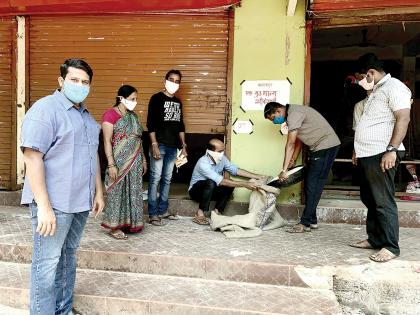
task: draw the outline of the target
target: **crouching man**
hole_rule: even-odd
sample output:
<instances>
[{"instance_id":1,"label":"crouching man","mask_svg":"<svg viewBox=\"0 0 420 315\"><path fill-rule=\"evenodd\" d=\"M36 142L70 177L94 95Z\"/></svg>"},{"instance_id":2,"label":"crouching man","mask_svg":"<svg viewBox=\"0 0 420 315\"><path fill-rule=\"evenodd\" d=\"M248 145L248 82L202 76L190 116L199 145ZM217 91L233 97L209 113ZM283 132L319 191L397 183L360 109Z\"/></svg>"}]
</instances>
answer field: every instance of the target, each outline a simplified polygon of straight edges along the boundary
<instances>
[{"instance_id":1,"label":"crouching man","mask_svg":"<svg viewBox=\"0 0 420 315\"><path fill-rule=\"evenodd\" d=\"M204 214L209 211L210 201L216 201L214 212L221 214L224 210L228 201L232 194L235 187L242 187L252 190L257 189L256 185L247 181L239 181L223 178L223 172L228 171L231 175L238 176L250 179L261 179L265 176L256 174L240 169L229 161L224 154L225 147L223 142L217 139L211 139L207 145L206 154L200 158L194 168L189 188L189 193L191 198L199 203L199 208L192 222L202 225L210 224Z\"/></svg>"}]
</instances>

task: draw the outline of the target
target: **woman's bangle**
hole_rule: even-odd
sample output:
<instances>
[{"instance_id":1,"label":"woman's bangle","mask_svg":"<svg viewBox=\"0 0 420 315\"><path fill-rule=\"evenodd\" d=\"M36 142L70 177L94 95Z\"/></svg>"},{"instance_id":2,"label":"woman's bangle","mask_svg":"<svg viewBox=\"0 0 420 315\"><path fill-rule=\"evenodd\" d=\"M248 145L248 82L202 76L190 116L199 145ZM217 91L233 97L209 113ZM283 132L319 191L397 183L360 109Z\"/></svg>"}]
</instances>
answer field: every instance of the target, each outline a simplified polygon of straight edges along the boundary
<instances>
[{"instance_id":1,"label":"woman's bangle","mask_svg":"<svg viewBox=\"0 0 420 315\"><path fill-rule=\"evenodd\" d=\"M111 164L106 167L108 168L116 167L116 164Z\"/></svg>"},{"instance_id":2,"label":"woman's bangle","mask_svg":"<svg viewBox=\"0 0 420 315\"><path fill-rule=\"evenodd\" d=\"M154 142L153 141L152 146L157 145L158 145L158 142Z\"/></svg>"}]
</instances>

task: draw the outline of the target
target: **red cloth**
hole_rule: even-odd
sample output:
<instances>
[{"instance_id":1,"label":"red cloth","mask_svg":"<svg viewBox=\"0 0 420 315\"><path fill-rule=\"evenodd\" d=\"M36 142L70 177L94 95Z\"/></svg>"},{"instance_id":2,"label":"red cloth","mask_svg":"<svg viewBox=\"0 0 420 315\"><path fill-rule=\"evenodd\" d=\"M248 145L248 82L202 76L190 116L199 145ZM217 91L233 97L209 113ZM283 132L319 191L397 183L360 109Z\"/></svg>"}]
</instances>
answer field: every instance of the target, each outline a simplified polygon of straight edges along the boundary
<instances>
[{"instance_id":1,"label":"red cloth","mask_svg":"<svg viewBox=\"0 0 420 315\"><path fill-rule=\"evenodd\" d=\"M113 109L109 109L104 113L102 118L102 122L106 122L110 123L114 125L122 116Z\"/></svg>"}]
</instances>

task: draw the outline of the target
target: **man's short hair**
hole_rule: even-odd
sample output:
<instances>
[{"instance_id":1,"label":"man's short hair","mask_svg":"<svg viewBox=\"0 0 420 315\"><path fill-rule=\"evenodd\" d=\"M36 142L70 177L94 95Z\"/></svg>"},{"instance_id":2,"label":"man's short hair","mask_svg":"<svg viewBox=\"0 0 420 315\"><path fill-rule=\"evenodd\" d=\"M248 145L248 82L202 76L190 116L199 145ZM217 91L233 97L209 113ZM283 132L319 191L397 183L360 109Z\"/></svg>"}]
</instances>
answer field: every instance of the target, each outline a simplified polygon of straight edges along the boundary
<instances>
[{"instance_id":1,"label":"man's short hair","mask_svg":"<svg viewBox=\"0 0 420 315\"><path fill-rule=\"evenodd\" d=\"M356 71L362 74L367 73L368 69L373 69L380 72L383 71L383 62L379 60L377 56L373 53L368 53L366 54L365 54L360 57L359 58L357 62L357 67Z\"/></svg>"},{"instance_id":2,"label":"man's short hair","mask_svg":"<svg viewBox=\"0 0 420 315\"><path fill-rule=\"evenodd\" d=\"M179 76L180 80L182 79L182 75L180 71L178 70L173 69L169 71L168 71L165 77L166 81L168 79L171 74L175 74Z\"/></svg>"},{"instance_id":3,"label":"man's short hair","mask_svg":"<svg viewBox=\"0 0 420 315\"><path fill-rule=\"evenodd\" d=\"M266 118L266 119L273 114L275 114L276 110L280 108L285 107L285 105L283 105L277 102L270 102L266 104L264 110L264 118Z\"/></svg>"},{"instance_id":4,"label":"man's short hair","mask_svg":"<svg viewBox=\"0 0 420 315\"><path fill-rule=\"evenodd\" d=\"M222 141L216 138L211 138L213 139L210 139L208 143L207 144L206 150L207 149L211 151L215 151L216 149L216 143L214 143L219 141L223 143Z\"/></svg>"},{"instance_id":5,"label":"man's short hair","mask_svg":"<svg viewBox=\"0 0 420 315\"><path fill-rule=\"evenodd\" d=\"M85 71L88 74L90 82L92 82L93 74L93 72L91 68L88 63L81 59L73 58L72 58L65 60L65 61L60 67L60 73L62 78L65 79L66 76L68 72L68 68L71 67Z\"/></svg>"}]
</instances>

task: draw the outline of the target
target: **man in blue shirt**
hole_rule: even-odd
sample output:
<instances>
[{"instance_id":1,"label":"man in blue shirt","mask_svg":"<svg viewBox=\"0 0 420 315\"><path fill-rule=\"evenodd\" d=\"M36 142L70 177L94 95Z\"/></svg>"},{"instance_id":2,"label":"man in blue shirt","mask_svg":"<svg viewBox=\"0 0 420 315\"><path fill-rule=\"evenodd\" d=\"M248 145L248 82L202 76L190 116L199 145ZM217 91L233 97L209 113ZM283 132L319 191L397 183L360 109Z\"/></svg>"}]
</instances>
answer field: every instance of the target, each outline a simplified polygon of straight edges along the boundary
<instances>
[{"instance_id":1,"label":"man in blue shirt","mask_svg":"<svg viewBox=\"0 0 420 315\"><path fill-rule=\"evenodd\" d=\"M60 67L61 75L58 79L60 89L34 103L26 115L22 127L21 147L26 167L26 174L22 197L22 204L28 204L31 212L33 231L33 248L30 293L30 315L72 314L73 292L76 273L76 253L90 209L99 214L104 206L103 192L97 153L100 127L82 103L88 94L93 74L91 67L84 61L79 59L68 59Z\"/></svg>"},{"instance_id":2,"label":"man in blue shirt","mask_svg":"<svg viewBox=\"0 0 420 315\"><path fill-rule=\"evenodd\" d=\"M200 158L194 168L189 188L189 193L192 199L199 202L199 208L192 222L202 225L210 224L204 214L209 211L210 201L215 200L216 202L214 211L219 214L223 212L226 205L232 194L235 187L241 187L253 190L257 189L256 185L247 181L239 181L223 178L223 172L228 171L231 175L243 177L250 179L261 179L265 176L256 174L240 169L229 161L224 154L225 147L223 142L217 139L211 139L207 145L206 154Z\"/></svg>"}]
</instances>

